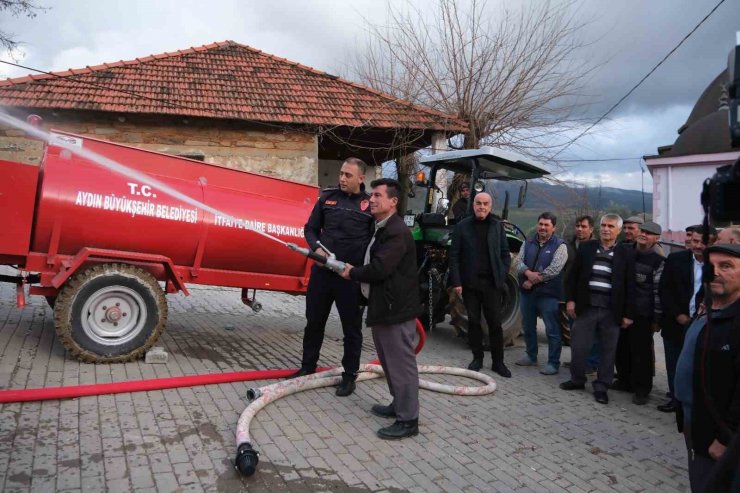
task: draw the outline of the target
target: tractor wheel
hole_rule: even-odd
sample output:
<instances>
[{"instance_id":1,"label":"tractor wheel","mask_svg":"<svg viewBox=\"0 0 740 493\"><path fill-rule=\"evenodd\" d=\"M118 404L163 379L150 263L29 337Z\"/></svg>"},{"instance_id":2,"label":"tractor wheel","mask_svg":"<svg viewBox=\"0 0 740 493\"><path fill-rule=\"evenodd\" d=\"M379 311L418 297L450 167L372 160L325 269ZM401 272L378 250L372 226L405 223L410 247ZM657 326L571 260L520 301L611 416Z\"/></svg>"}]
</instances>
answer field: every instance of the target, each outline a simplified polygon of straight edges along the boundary
<instances>
[{"instance_id":1,"label":"tractor wheel","mask_svg":"<svg viewBox=\"0 0 740 493\"><path fill-rule=\"evenodd\" d=\"M509 346L513 345L516 339L522 332L522 320L520 308L520 293L516 278L510 273L507 277L507 281L502 302L502 325L504 346ZM451 323L456 329L458 336L462 337L466 335L468 330L468 322L467 313L461 297L457 296L450 288L450 307ZM484 335L484 344L488 347L488 337L489 329L484 317L482 317L481 324Z\"/></svg>"},{"instance_id":2,"label":"tractor wheel","mask_svg":"<svg viewBox=\"0 0 740 493\"><path fill-rule=\"evenodd\" d=\"M92 267L72 277L59 292L54 309L56 331L62 343L73 356L85 362L102 363L124 362L139 359L156 342L166 326L168 311L165 295L155 278L149 273L140 268L125 264L101 264Z\"/></svg>"},{"instance_id":3,"label":"tractor wheel","mask_svg":"<svg viewBox=\"0 0 740 493\"><path fill-rule=\"evenodd\" d=\"M49 306L53 311L56 301L56 296L45 296L45 298Z\"/></svg>"}]
</instances>

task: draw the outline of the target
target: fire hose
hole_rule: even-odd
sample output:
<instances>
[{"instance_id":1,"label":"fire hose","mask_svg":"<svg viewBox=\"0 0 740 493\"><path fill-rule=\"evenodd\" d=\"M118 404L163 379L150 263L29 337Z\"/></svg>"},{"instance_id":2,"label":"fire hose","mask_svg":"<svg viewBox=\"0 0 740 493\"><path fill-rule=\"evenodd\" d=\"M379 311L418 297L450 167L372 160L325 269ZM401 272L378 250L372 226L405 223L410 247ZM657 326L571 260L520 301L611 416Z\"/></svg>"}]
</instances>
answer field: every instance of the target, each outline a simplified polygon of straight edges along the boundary
<instances>
[{"instance_id":1,"label":"fire hose","mask_svg":"<svg viewBox=\"0 0 740 493\"><path fill-rule=\"evenodd\" d=\"M164 378L86 385L14 390L0 390L0 403L26 402L144 391L159 390L193 386L281 378L289 376L294 370L260 370ZM247 398L251 401L238 420L236 435L237 449L235 468L243 475L250 476L254 474L259 460L259 452L253 448L249 430L251 421L260 410L270 403L281 398L301 391L337 385L341 381L343 368L339 367L288 381L282 381L259 388L250 388L247 392ZM420 365L417 370L421 374L445 374L471 378L481 381L485 385L476 387L455 386L420 380L419 388L456 395L487 395L496 391L495 379L481 373L460 368ZM339 273L344 270L344 263L338 260L330 253L328 258L289 243L290 248L323 264L332 271ZM363 381L385 376L376 359L369 364L361 365L357 381ZM423 347L426 337L422 324L418 319L415 324L420 338L414 353L419 353Z\"/></svg>"},{"instance_id":2,"label":"fire hose","mask_svg":"<svg viewBox=\"0 0 740 493\"><path fill-rule=\"evenodd\" d=\"M235 467L242 475L249 476L253 475L259 461L259 454L253 447L249 431L251 421L260 410L270 403L281 398L301 391L336 385L341 381L343 369L339 367L328 371L305 376L288 381L283 381L257 389L249 389L246 396L251 402L241 415L238 421L236 434L237 454L235 460ZM419 388L456 395L486 395L492 393L496 390L495 380L490 376L470 370L459 368L438 366L418 365L418 373L425 373L446 374L471 378L484 382L484 386L473 387L448 385L419 379ZM372 364L360 365L357 382L378 378L384 375L382 368L378 365Z\"/></svg>"},{"instance_id":3,"label":"fire hose","mask_svg":"<svg viewBox=\"0 0 740 493\"><path fill-rule=\"evenodd\" d=\"M283 378L288 376L295 370L285 369L283 370L261 370L185 376L98 384L14 390L0 390L0 403L8 403L63 399L112 394L159 390L203 385ZM283 381L256 389L252 388L247 391L247 397L251 402L239 418L236 435L237 449L235 467L242 475L251 476L256 470L259 454L253 447L249 431L252 418L268 404L278 399L301 391L336 385L341 381L342 367L324 371L323 369L314 374L288 381ZM496 384L494 379L484 374L459 368L420 365L418 369L419 373L432 373L453 375L475 379L483 382L485 386L473 387L455 386L420 380L419 388L456 395L486 395L496 391ZM383 376L383 371L376 361L361 366L357 381L365 381ZM416 324L419 340L414 352L419 353L425 342L425 335L422 324L417 320Z\"/></svg>"}]
</instances>

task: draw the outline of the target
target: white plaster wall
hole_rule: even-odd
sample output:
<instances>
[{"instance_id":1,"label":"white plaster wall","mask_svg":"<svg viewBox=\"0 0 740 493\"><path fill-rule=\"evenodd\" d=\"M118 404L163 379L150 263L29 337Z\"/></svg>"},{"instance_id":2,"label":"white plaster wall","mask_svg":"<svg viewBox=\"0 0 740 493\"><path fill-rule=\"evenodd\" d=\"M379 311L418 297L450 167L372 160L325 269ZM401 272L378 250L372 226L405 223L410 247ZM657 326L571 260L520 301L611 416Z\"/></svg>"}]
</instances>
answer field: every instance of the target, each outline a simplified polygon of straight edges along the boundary
<instances>
[{"instance_id":1,"label":"white plaster wall","mask_svg":"<svg viewBox=\"0 0 740 493\"><path fill-rule=\"evenodd\" d=\"M717 165L694 165L690 166L674 166L653 168L653 202L654 220L666 230L671 231L683 231L686 226L700 223L703 218L703 214L700 202L700 196L704 180L712 176L716 172Z\"/></svg>"}]
</instances>

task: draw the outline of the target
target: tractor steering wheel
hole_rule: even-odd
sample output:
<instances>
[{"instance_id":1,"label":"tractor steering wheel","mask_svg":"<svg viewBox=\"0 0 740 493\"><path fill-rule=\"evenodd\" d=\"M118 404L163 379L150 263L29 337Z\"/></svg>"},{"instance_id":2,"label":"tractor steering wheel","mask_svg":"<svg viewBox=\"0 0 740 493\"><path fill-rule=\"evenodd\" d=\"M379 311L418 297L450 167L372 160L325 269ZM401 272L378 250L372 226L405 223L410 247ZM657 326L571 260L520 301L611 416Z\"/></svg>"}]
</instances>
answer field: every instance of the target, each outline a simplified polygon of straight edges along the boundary
<instances>
[{"instance_id":1,"label":"tractor steering wheel","mask_svg":"<svg viewBox=\"0 0 740 493\"><path fill-rule=\"evenodd\" d=\"M526 235L516 224L506 221L508 220L502 220L505 229L509 230L514 232L515 236L520 237L523 243L527 241Z\"/></svg>"}]
</instances>

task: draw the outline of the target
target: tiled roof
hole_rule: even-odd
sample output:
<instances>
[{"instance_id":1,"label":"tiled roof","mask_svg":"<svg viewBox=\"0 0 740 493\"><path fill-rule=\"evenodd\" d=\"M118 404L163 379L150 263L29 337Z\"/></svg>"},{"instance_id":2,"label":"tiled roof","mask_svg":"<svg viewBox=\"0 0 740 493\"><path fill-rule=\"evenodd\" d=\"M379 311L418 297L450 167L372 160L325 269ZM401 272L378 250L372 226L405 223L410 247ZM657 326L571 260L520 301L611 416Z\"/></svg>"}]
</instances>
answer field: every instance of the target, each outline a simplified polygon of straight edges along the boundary
<instances>
[{"instance_id":1,"label":"tiled roof","mask_svg":"<svg viewBox=\"0 0 740 493\"><path fill-rule=\"evenodd\" d=\"M0 105L39 108L105 111L124 113L164 114L197 117L235 119L286 124L465 131L465 124L453 116L409 103L372 89L232 41L227 41L138 59L0 81Z\"/></svg>"}]
</instances>

